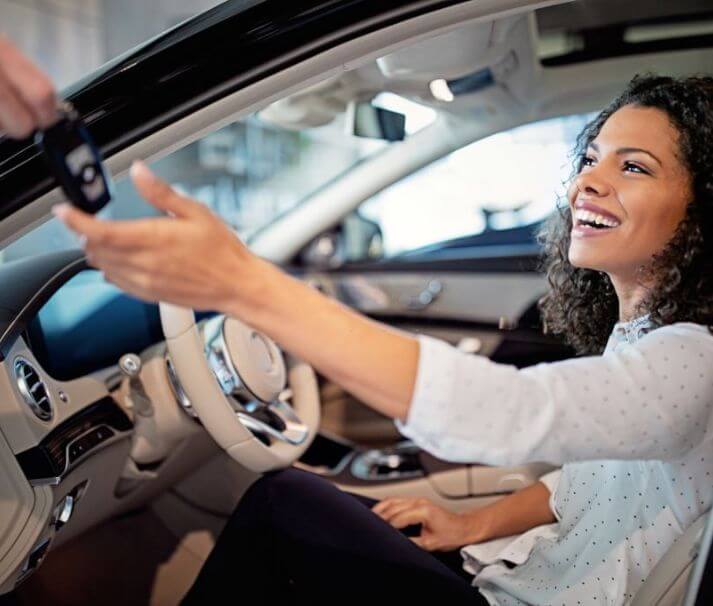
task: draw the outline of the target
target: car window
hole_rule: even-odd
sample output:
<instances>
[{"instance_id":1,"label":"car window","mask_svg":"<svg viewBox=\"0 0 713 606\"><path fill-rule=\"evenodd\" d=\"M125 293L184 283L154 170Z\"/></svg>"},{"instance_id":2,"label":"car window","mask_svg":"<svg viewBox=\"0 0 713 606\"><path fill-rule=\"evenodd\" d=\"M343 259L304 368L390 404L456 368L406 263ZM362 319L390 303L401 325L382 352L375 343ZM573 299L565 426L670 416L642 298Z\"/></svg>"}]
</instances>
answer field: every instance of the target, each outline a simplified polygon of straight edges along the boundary
<instances>
[{"instance_id":1,"label":"car window","mask_svg":"<svg viewBox=\"0 0 713 606\"><path fill-rule=\"evenodd\" d=\"M266 123L255 116L239 122L210 135L156 164L155 169L178 189L207 205L233 227L242 239L247 240L254 233L289 211L309 196L364 160L377 153L389 145L386 141L354 137L345 133L343 114L325 126L294 131Z\"/></svg>"},{"instance_id":2,"label":"car window","mask_svg":"<svg viewBox=\"0 0 713 606\"><path fill-rule=\"evenodd\" d=\"M379 246L351 246L348 261L362 261L370 257L391 258L429 246L468 236L483 235L489 232L503 232L538 223L553 211L558 200L565 192L564 184L572 170L571 152L576 136L594 114L579 114L541 121L517 127L491 136L468 145L433 163L387 188L362 204L357 212L362 221L346 221L344 227L347 232L352 224L362 232L365 221L379 228ZM346 234L347 240L354 241L352 234Z\"/></svg>"},{"instance_id":3,"label":"car window","mask_svg":"<svg viewBox=\"0 0 713 606\"><path fill-rule=\"evenodd\" d=\"M385 140L359 137L347 133L343 112L324 126L294 130L267 120L257 113L214 132L150 164L153 170L180 191L204 203L225 220L245 242L256 232L295 207L309 196L361 162L393 144ZM76 247L80 243L54 218L0 252L0 260L8 261L36 254ZM101 218L128 219L158 214L155 209L138 196L128 178L115 183L113 201L100 213ZM410 107L404 99L398 109L406 115L406 130L410 133L425 127L435 118L435 111L427 110L432 114L424 117L422 109ZM398 104L392 97L384 100L383 106Z\"/></svg>"}]
</instances>

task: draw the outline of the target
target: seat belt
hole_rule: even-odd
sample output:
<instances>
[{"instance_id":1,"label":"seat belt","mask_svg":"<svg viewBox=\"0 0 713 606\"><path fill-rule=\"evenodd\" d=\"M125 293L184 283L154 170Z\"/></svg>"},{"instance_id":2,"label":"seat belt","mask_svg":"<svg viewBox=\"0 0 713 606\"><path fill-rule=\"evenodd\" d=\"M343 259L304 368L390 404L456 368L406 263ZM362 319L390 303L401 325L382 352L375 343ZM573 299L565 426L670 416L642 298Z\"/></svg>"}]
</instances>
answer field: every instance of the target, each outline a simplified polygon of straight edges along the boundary
<instances>
[{"instance_id":1,"label":"seat belt","mask_svg":"<svg viewBox=\"0 0 713 606\"><path fill-rule=\"evenodd\" d=\"M707 606L713 603L713 549L711 545L713 542L713 510L709 513L707 523L698 545L698 553L694 567L689 578L688 587L686 592L686 596L683 602L683 606Z\"/></svg>"}]
</instances>

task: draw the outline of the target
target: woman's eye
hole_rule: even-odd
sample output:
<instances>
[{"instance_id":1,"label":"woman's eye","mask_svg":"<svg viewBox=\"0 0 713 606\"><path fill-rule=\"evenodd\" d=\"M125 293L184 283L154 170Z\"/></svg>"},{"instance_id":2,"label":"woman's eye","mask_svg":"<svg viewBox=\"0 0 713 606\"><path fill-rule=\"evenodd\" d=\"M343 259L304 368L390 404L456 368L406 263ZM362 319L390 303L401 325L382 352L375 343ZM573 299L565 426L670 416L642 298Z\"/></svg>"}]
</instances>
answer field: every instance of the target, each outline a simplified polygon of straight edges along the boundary
<instances>
[{"instance_id":1,"label":"woman's eye","mask_svg":"<svg viewBox=\"0 0 713 606\"><path fill-rule=\"evenodd\" d=\"M586 155L582 155L580 159L580 170L586 166L592 166L594 162L594 158L591 157Z\"/></svg>"},{"instance_id":2,"label":"woman's eye","mask_svg":"<svg viewBox=\"0 0 713 606\"><path fill-rule=\"evenodd\" d=\"M647 171L640 166L636 164L634 164L630 162L625 162L624 166L625 170L631 170L634 172L644 174L649 174L648 171Z\"/></svg>"}]
</instances>

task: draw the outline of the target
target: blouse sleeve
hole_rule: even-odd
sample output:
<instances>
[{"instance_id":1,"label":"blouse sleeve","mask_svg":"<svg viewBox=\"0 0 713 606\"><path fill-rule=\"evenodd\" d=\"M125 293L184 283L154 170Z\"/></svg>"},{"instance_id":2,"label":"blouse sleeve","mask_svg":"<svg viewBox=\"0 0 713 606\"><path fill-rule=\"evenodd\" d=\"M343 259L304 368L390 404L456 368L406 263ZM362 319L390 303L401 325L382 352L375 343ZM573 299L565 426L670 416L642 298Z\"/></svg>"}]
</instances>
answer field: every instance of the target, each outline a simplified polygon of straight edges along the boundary
<instances>
[{"instance_id":1,"label":"blouse sleeve","mask_svg":"<svg viewBox=\"0 0 713 606\"><path fill-rule=\"evenodd\" d=\"M519 370L513 366L495 363L485 357L465 353L446 343L426 335L419 335L420 352L417 375L406 421L396 420L396 426L402 434L439 458L456 462L475 462L493 465L512 465L541 460L557 465L572 461L608 458L623 459L674 459L699 444L710 430L713 400L713 338L705 326L689 323L678 323L653 330L633 344L602 356L581 357L554 363L542 363Z\"/></svg>"},{"instance_id":2,"label":"blouse sleeve","mask_svg":"<svg viewBox=\"0 0 713 606\"><path fill-rule=\"evenodd\" d=\"M556 508L556 501L555 497L560 478L562 472L561 469L556 469L540 477L538 481L542 483L546 486L550 493L549 504L550 509L557 520L559 522L561 518L560 514Z\"/></svg>"}]
</instances>

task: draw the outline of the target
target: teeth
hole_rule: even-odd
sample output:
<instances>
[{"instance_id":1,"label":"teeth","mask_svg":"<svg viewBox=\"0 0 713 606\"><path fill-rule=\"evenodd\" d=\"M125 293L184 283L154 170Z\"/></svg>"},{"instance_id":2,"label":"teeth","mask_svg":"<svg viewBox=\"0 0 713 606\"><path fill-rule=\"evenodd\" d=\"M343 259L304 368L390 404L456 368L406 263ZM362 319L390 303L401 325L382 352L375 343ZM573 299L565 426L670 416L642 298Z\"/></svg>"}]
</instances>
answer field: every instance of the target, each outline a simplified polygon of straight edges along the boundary
<instances>
[{"instance_id":1,"label":"teeth","mask_svg":"<svg viewBox=\"0 0 713 606\"><path fill-rule=\"evenodd\" d=\"M610 227L617 227L620 223L617 221L596 213L582 209L577 209L575 212L575 218L580 221L592 222L598 224Z\"/></svg>"}]
</instances>

